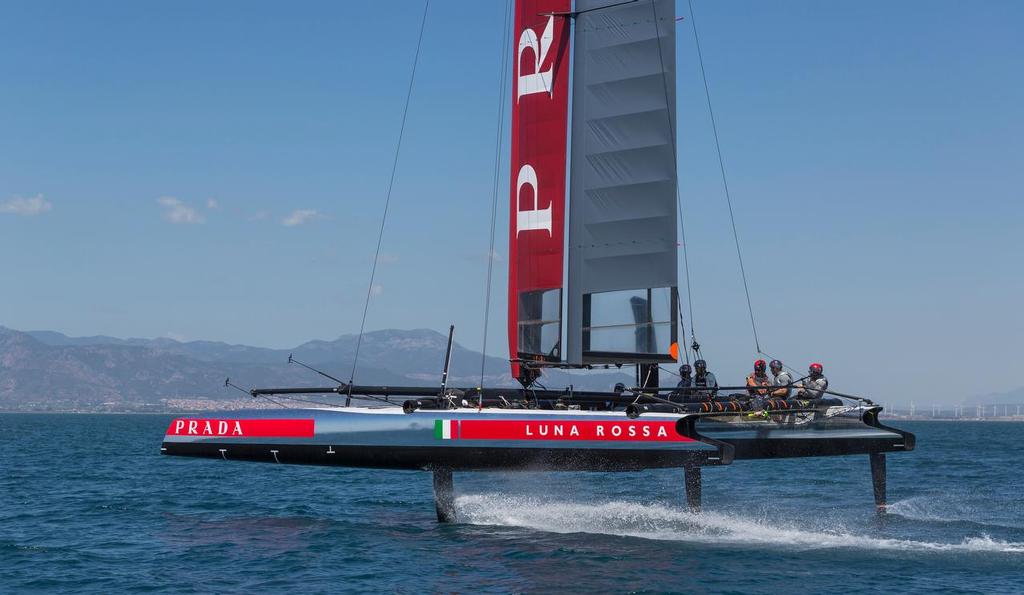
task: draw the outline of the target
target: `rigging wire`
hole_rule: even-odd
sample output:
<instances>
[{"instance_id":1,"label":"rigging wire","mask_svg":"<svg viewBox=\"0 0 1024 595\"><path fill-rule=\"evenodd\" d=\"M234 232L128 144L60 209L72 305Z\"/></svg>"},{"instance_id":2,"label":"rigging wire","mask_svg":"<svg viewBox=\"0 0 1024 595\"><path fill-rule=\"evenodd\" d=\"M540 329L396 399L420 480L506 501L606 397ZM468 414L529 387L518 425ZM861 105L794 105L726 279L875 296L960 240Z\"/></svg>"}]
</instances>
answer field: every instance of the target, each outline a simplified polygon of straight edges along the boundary
<instances>
[{"instance_id":1,"label":"rigging wire","mask_svg":"<svg viewBox=\"0 0 1024 595\"><path fill-rule=\"evenodd\" d=\"M503 139L506 87L508 80L506 73L510 55L509 48L510 30L511 0L506 0L503 29L503 33L499 54L499 82L497 127L494 160L494 165L490 219L490 242L487 257L487 270L485 292L485 308L483 326L483 344L481 358L479 387L483 389L487 352L487 343L488 337L495 241L496 220L500 178L500 165L501 151Z\"/></svg>"},{"instance_id":2,"label":"rigging wire","mask_svg":"<svg viewBox=\"0 0 1024 595\"><path fill-rule=\"evenodd\" d=\"M668 121L674 164L678 164L678 154L675 127L672 115L675 106L669 104L669 93L668 84L661 41L661 32L658 22L656 2L652 0L651 5L657 41L660 67L661 67L663 88L666 105L666 114ZM693 344L696 344L692 294L685 228L683 217L683 205L677 174L676 179L675 190L682 248L688 307L691 339ZM690 362L689 351L685 339L685 325L680 324L683 326L684 343L683 348L686 361ZM682 322L682 310L677 300L677 309Z\"/></svg>"},{"instance_id":3,"label":"rigging wire","mask_svg":"<svg viewBox=\"0 0 1024 595\"><path fill-rule=\"evenodd\" d=\"M682 331L683 345L683 352L686 363L690 364L690 351L686 344L686 328L682 312L682 308L677 297L677 309L680 322L680 326ZM691 314L691 334L692 332L692 312ZM684 255L684 267L685 265L685 253ZM691 309L692 307L692 301L691 303ZM688 289L688 294L689 292L689 286Z\"/></svg>"},{"instance_id":4,"label":"rigging wire","mask_svg":"<svg viewBox=\"0 0 1024 595\"><path fill-rule=\"evenodd\" d=\"M733 207L726 174L719 137L710 94L709 85L706 75L695 17L692 0L687 0L690 14L692 27L709 114L713 132L723 185L728 207L733 235L743 283L755 346L758 354L766 355L760 347L745 269L736 226Z\"/></svg>"},{"instance_id":5,"label":"rigging wire","mask_svg":"<svg viewBox=\"0 0 1024 595\"><path fill-rule=\"evenodd\" d=\"M371 298L376 271L395 178L399 161L400 151L404 134L420 53L430 0L425 0L422 19L407 92L389 181L387 188L383 212L377 240L376 248L366 295L360 328L355 351L349 383L350 388L353 383L364 333L369 303ZM347 405L351 403L351 389L348 395Z\"/></svg>"},{"instance_id":6,"label":"rigging wire","mask_svg":"<svg viewBox=\"0 0 1024 595\"><path fill-rule=\"evenodd\" d=\"M235 384L231 383L230 378L225 379L224 387L232 388L249 396L254 399L262 398L283 408L287 408L287 406L272 398L267 395L259 395L255 394L251 391L248 391Z\"/></svg>"},{"instance_id":7,"label":"rigging wire","mask_svg":"<svg viewBox=\"0 0 1024 595\"><path fill-rule=\"evenodd\" d=\"M309 399L305 399L297 397L284 395L279 395L278 398L296 402L318 405L329 408L340 408L341 404L331 404ZM275 400L261 394L261 397L271 401L277 403L283 407L287 407L284 405Z\"/></svg>"},{"instance_id":8,"label":"rigging wire","mask_svg":"<svg viewBox=\"0 0 1024 595\"><path fill-rule=\"evenodd\" d=\"M285 408L289 407L277 400L282 399L295 402L317 405L328 408L336 409L342 407L342 405L310 399L306 399L294 396L286 395L278 395L276 399L266 395L259 395L254 398L261 398L269 401L281 407ZM390 406L400 406L400 404L381 398L370 397L369 395L362 395L370 398L367 400L374 400ZM355 398L360 399L359 394Z\"/></svg>"},{"instance_id":9,"label":"rigging wire","mask_svg":"<svg viewBox=\"0 0 1024 595\"><path fill-rule=\"evenodd\" d=\"M263 398L268 401L282 408L288 408L288 406L275 399L265 396L261 396L256 398Z\"/></svg>"}]
</instances>

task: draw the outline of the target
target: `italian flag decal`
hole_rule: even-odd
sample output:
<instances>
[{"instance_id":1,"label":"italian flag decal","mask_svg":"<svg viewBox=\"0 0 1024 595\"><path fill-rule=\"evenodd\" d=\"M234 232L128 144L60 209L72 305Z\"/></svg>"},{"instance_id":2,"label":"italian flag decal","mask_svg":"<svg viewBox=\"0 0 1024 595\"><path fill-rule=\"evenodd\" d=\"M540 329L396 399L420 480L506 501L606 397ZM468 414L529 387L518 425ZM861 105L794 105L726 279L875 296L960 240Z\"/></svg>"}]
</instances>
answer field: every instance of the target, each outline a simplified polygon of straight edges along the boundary
<instances>
[{"instance_id":1,"label":"italian flag decal","mask_svg":"<svg viewBox=\"0 0 1024 595\"><path fill-rule=\"evenodd\" d=\"M458 423L451 420L435 420L434 435L435 439L440 440L449 440L457 437Z\"/></svg>"}]
</instances>

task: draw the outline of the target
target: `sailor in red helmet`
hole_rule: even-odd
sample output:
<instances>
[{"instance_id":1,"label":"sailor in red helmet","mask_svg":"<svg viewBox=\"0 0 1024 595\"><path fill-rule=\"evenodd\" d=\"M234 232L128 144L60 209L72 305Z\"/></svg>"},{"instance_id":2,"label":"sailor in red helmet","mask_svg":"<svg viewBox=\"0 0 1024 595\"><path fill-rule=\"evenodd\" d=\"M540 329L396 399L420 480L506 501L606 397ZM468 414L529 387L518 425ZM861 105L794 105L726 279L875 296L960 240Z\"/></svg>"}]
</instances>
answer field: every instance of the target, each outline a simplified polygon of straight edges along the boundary
<instances>
[{"instance_id":1,"label":"sailor in red helmet","mask_svg":"<svg viewBox=\"0 0 1024 595\"><path fill-rule=\"evenodd\" d=\"M771 383L767 375L766 368L766 363L764 359L759 359L754 362L754 371L746 377L746 384L748 392L751 396L764 396L768 394L768 387Z\"/></svg>"},{"instance_id":2,"label":"sailor in red helmet","mask_svg":"<svg viewBox=\"0 0 1024 595\"><path fill-rule=\"evenodd\" d=\"M818 399L823 397L828 387L828 380L823 374L823 366L819 362L810 364L807 378L801 383L801 387L797 395L800 399Z\"/></svg>"}]
</instances>

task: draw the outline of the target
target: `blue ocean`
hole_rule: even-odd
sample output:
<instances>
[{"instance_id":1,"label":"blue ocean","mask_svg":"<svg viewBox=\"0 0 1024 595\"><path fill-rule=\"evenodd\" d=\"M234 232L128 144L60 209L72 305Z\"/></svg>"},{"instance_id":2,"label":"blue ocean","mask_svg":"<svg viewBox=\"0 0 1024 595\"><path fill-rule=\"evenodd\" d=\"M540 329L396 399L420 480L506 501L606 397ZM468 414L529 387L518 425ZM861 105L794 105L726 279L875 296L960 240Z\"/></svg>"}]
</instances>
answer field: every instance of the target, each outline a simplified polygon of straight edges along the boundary
<instances>
[{"instance_id":1,"label":"blue ocean","mask_svg":"<svg viewBox=\"0 0 1024 595\"><path fill-rule=\"evenodd\" d=\"M867 457L748 462L704 470L704 512L693 514L684 509L682 471L663 470L637 473L499 473L455 475L459 524L435 523L430 476L426 473L354 470L162 457L158 448L171 416L2 414L0 428L0 592L216 592L220 593L305 592L715 592L748 593L811 592L1008 592L1024 590L1024 423L898 423L918 434L918 449L889 456L889 513L881 517L874 512Z\"/></svg>"}]
</instances>

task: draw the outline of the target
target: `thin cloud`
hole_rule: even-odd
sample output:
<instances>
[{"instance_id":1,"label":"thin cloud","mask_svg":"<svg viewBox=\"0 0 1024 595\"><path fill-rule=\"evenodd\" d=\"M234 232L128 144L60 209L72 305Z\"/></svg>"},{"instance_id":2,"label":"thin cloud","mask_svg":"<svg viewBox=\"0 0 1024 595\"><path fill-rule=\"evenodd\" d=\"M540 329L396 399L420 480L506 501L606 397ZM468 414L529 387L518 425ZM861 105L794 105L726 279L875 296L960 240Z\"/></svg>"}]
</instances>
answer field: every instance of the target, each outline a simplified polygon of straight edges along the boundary
<instances>
[{"instance_id":1,"label":"thin cloud","mask_svg":"<svg viewBox=\"0 0 1024 595\"><path fill-rule=\"evenodd\" d=\"M399 260L399 256L395 254L385 252L380 254L377 260L378 264L396 264Z\"/></svg>"},{"instance_id":2,"label":"thin cloud","mask_svg":"<svg viewBox=\"0 0 1024 595\"><path fill-rule=\"evenodd\" d=\"M206 208L211 210L219 208L219 204L217 200L212 198L208 198L206 202Z\"/></svg>"},{"instance_id":3,"label":"thin cloud","mask_svg":"<svg viewBox=\"0 0 1024 595\"><path fill-rule=\"evenodd\" d=\"M34 216L51 211L53 207L51 203L44 198L42 194L38 194L30 198L15 197L6 201L0 202L0 213L27 216Z\"/></svg>"},{"instance_id":4,"label":"thin cloud","mask_svg":"<svg viewBox=\"0 0 1024 595\"><path fill-rule=\"evenodd\" d=\"M491 250L487 252L479 252L465 253L460 257L466 260L487 262L489 261L495 263L501 262L504 260L504 256L495 250Z\"/></svg>"},{"instance_id":5,"label":"thin cloud","mask_svg":"<svg viewBox=\"0 0 1024 595\"><path fill-rule=\"evenodd\" d=\"M201 224L205 222L205 218L194 208L178 199L173 197L163 197L156 199L163 209L162 218L167 221L173 224Z\"/></svg>"},{"instance_id":6,"label":"thin cloud","mask_svg":"<svg viewBox=\"0 0 1024 595\"><path fill-rule=\"evenodd\" d=\"M383 294L384 290L383 286L379 284L371 284L370 295L373 297L377 297Z\"/></svg>"},{"instance_id":7,"label":"thin cloud","mask_svg":"<svg viewBox=\"0 0 1024 595\"><path fill-rule=\"evenodd\" d=\"M299 226L309 222L323 217L324 216L317 211L312 209L297 209L281 220L282 225L289 227Z\"/></svg>"}]
</instances>

